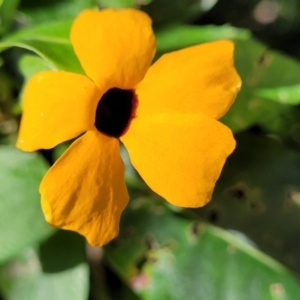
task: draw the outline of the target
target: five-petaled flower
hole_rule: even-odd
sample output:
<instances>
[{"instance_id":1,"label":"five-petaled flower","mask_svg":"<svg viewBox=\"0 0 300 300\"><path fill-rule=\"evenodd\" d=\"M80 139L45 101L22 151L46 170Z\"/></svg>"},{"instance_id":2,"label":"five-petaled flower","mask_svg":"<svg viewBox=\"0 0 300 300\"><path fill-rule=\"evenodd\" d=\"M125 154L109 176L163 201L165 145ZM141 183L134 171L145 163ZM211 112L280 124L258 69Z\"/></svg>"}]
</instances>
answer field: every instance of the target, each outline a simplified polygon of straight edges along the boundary
<instances>
[{"instance_id":1,"label":"five-petaled flower","mask_svg":"<svg viewBox=\"0 0 300 300\"><path fill-rule=\"evenodd\" d=\"M150 18L142 12L131 9L117 11L110 9L101 11L85 10L75 20L71 29L71 41L75 52L87 76L63 71L48 71L39 73L32 77L25 88L23 103L23 115L16 147L26 151L51 148L65 141L78 137L48 171L40 186L43 210L47 221L54 226L79 232L93 245L104 245L118 234L120 216L129 199L124 177L124 166L119 153L119 139L125 144L133 165L151 189L174 205L185 207L200 207L208 202L227 156L233 151L235 144L231 131L217 120L224 115L233 102L241 84L233 64L233 44L229 41L220 41L198 45L164 55L150 66L155 53L155 39L152 31Z\"/></svg>"}]
</instances>

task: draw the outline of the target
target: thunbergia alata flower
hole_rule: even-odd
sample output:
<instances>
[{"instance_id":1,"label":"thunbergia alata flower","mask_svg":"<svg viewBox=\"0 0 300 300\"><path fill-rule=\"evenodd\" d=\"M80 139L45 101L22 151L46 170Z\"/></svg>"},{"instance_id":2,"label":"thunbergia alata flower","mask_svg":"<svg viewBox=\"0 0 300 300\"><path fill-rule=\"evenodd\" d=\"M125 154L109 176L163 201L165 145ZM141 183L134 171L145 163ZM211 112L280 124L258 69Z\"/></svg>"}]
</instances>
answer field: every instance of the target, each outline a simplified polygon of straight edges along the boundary
<instances>
[{"instance_id":1,"label":"thunbergia alata flower","mask_svg":"<svg viewBox=\"0 0 300 300\"><path fill-rule=\"evenodd\" d=\"M217 120L225 114L233 102L241 85L240 79L234 67L233 58L233 42L223 40L190 47L164 55L150 66L155 53L155 42L150 19L145 13L132 9L116 10L109 9L99 11L85 10L75 20L72 26L70 38L75 52L87 76L63 71L48 71L38 73L30 79L24 91L23 114L16 147L26 151L51 148L65 141L78 137L48 171L40 185L43 212L47 221L54 226L79 232L93 245L103 245L118 235L120 216L128 202L129 198L124 178L124 167L119 151L119 139L124 143L133 165L151 189L174 205L184 207L200 207L208 202L226 159L236 145L230 129Z\"/></svg>"}]
</instances>

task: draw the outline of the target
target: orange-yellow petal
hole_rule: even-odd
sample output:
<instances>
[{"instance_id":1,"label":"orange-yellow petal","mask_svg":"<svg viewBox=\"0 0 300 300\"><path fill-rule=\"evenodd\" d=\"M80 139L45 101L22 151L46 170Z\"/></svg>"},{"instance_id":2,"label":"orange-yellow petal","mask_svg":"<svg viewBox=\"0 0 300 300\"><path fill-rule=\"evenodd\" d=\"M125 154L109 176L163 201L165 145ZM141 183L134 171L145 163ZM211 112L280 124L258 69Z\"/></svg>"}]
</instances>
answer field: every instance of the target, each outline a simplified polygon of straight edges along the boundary
<instances>
[{"instance_id":1,"label":"orange-yellow petal","mask_svg":"<svg viewBox=\"0 0 300 300\"><path fill-rule=\"evenodd\" d=\"M114 87L129 89L134 87L144 76L153 58L155 51L155 40L151 26L151 19L143 12L131 9L117 10L107 9L98 11L88 10L83 11L75 20L72 26L71 33L71 39L75 52L79 59L83 68L88 76L97 84L101 86Z\"/></svg>"},{"instance_id":2,"label":"orange-yellow petal","mask_svg":"<svg viewBox=\"0 0 300 300\"><path fill-rule=\"evenodd\" d=\"M119 140L107 137L96 131L91 130L76 140L57 162L50 169L44 178L40 187L40 191L42 198L42 208L47 221L54 226L64 229L76 231L85 236L91 245L102 245L108 242L112 239L117 236L119 229L119 222L121 213L127 204L129 198L126 187L124 177L124 166L119 153Z\"/></svg>"},{"instance_id":3,"label":"orange-yellow petal","mask_svg":"<svg viewBox=\"0 0 300 300\"><path fill-rule=\"evenodd\" d=\"M150 68L142 82L138 86L137 93L140 100L137 115L148 115L163 112L194 113L201 113L217 119L224 115L232 104L241 86L241 81L234 67L233 56L234 47L232 42L224 40L190 47L164 55L156 62Z\"/></svg>"},{"instance_id":4,"label":"orange-yellow petal","mask_svg":"<svg viewBox=\"0 0 300 300\"><path fill-rule=\"evenodd\" d=\"M22 106L23 106L23 113L17 143L17 147L26 151L32 151L43 148L46 149L51 148L62 142L73 138L77 136L92 127L95 119L95 113L97 104L101 94L95 84L89 79L82 75L60 71L47 71L38 73L30 79L25 89Z\"/></svg>"},{"instance_id":5,"label":"orange-yellow petal","mask_svg":"<svg viewBox=\"0 0 300 300\"><path fill-rule=\"evenodd\" d=\"M128 151L132 163L148 185L158 194L174 205L185 207L199 207L204 205L209 201L216 182L219 176L227 156L232 152L235 146L235 141L230 130L218 121L205 115L197 114L189 114L165 113L141 118L137 118L132 121L130 129L121 139Z\"/></svg>"}]
</instances>

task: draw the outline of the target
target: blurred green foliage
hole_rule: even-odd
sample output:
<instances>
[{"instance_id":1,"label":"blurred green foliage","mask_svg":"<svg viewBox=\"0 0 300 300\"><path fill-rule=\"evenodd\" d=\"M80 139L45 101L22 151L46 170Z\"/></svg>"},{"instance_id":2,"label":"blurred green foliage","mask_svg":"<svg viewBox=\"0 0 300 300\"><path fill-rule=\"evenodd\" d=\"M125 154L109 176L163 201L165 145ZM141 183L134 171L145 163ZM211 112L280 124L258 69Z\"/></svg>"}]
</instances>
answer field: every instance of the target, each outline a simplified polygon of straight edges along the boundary
<instances>
[{"instance_id":1,"label":"blurred green foliage","mask_svg":"<svg viewBox=\"0 0 300 300\"><path fill-rule=\"evenodd\" d=\"M203 300L300 299L300 243L298 238L300 231L300 60L299 22L300 4L295 0L232 0L173 1L169 0L46 0L1 0L0 5L0 241L0 300L38 300L42 299L83 300L153 300ZM86 246L83 238L74 233L57 230L47 225L40 209L38 187L42 177L50 165L66 149L64 144L55 149L28 154L14 148L21 108L20 101L24 84L32 75L41 70L56 69L83 73L69 40L69 33L72 20L83 8L135 7L146 11L152 18L157 41L157 58L167 52L196 44L219 39L232 39L235 44L235 65L243 80L243 87L234 105L222 121L235 132L238 147L229 158L218 182L211 202L203 208L191 210L175 208L165 203L150 191L133 170L125 151L121 152L126 164L126 177L131 197L131 203L123 214L120 236L102 249Z\"/></svg>"}]
</instances>

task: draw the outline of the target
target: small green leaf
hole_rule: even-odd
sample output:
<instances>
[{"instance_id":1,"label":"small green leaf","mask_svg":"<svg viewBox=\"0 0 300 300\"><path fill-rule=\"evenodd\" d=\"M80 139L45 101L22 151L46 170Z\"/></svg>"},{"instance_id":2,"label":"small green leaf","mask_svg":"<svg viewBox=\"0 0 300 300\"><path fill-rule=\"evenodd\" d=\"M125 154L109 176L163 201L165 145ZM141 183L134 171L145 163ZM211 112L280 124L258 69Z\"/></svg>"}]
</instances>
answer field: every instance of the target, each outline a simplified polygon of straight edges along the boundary
<instances>
[{"instance_id":1,"label":"small green leaf","mask_svg":"<svg viewBox=\"0 0 300 300\"><path fill-rule=\"evenodd\" d=\"M24 77L25 81L26 81L30 78L35 74L39 72L49 70L49 66L46 62L46 61L42 59L38 56L30 55L23 55L20 60L18 65L20 71Z\"/></svg>"},{"instance_id":2,"label":"small green leaf","mask_svg":"<svg viewBox=\"0 0 300 300\"><path fill-rule=\"evenodd\" d=\"M137 199L126 209L121 226L121 234L117 240L105 247L105 257L115 269L131 286L142 299L147 300L157 299L164 300L179 300L186 299L195 300L204 299L208 300L231 299L237 299L241 300L256 299L272 300L277 299L288 299L295 300L294 296L300 294L300 285L287 269L272 259L228 232L198 221L192 221L173 215L167 208L153 203L153 199Z\"/></svg>"},{"instance_id":3,"label":"small green leaf","mask_svg":"<svg viewBox=\"0 0 300 300\"><path fill-rule=\"evenodd\" d=\"M38 191L39 184L48 167L41 157L35 153L25 153L18 150L11 146L0 146L0 180L1 184L0 191L0 226L1 230L0 239L0 263L15 255L25 247L38 242L48 237L54 230L46 224L40 206L40 197Z\"/></svg>"},{"instance_id":4,"label":"small green leaf","mask_svg":"<svg viewBox=\"0 0 300 300\"><path fill-rule=\"evenodd\" d=\"M297 105L300 103L300 83L299 85L289 86L284 86L277 88L264 88L258 89L255 91L255 95L262 98L269 100L270 100L284 104Z\"/></svg>"},{"instance_id":5,"label":"small green leaf","mask_svg":"<svg viewBox=\"0 0 300 300\"><path fill-rule=\"evenodd\" d=\"M30 50L34 52L44 59L52 69L57 69L84 74L84 72L75 54L69 38L72 21L60 21L48 24L44 24L34 27L21 30L7 37L0 42L0 50L4 50L11 47L18 47Z\"/></svg>"},{"instance_id":6,"label":"small green leaf","mask_svg":"<svg viewBox=\"0 0 300 300\"><path fill-rule=\"evenodd\" d=\"M20 2L20 0L0 0L0 21L1 19L0 26L0 33L1 35L5 33L9 28L13 19L14 16L17 8Z\"/></svg>"},{"instance_id":7,"label":"small green leaf","mask_svg":"<svg viewBox=\"0 0 300 300\"><path fill-rule=\"evenodd\" d=\"M163 53L202 43L222 39L248 39L250 35L249 31L245 30L237 29L233 27L228 25L220 26L215 26L211 25L207 26L176 25L170 26L157 30L156 35L158 57Z\"/></svg>"},{"instance_id":8,"label":"small green leaf","mask_svg":"<svg viewBox=\"0 0 300 300\"><path fill-rule=\"evenodd\" d=\"M75 18L81 11L85 9L95 7L95 0L71 0L55 1L51 0L45 3L45 0L42 2L44 3L38 2L34 5L30 4L28 0L25 1L22 1L21 6L19 9L25 18L26 22L31 25L35 24L47 23L51 20L63 20Z\"/></svg>"},{"instance_id":9,"label":"small green leaf","mask_svg":"<svg viewBox=\"0 0 300 300\"><path fill-rule=\"evenodd\" d=\"M235 65L242 79L242 88L234 104L222 120L226 124L235 131L240 131L255 124L260 124L267 127L271 131L275 131L282 126L282 122L289 117L291 108L290 104L282 103L279 98L268 99L260 93L274 89L278 91L284 89L288 86L296 86L300 84L298 75L300 72L300 62L278 52L274 51L268 50L266 46L252 38L244 40L235 39ZM281 70L289 70L284 72Z\"/></svg>"},{"instance_id":10,"label":"small green leaf","mask_svg":"<svg viewBox=\"0 0 300 300\"><path fill-rule=\"evenodd\" d=\"M171 23L181 23L185 21L190 21L200 16L203 12L207 10L205 6L202 6L199 0L182 0L178 1L170 0L153 0L145 6L143 6L140 8L148 14L149 14L152 19L154 28L160 27L163 25L167 25ZM135 1L139 4L143 4L144 0L140 1ZM146 3L150 1L146 1L145 5Z\"/></svg>"},{"instance_id":11,"label":"small green leaf","mask_svg":"<svg viewBox=\"0 0 300 300\"><path fill-rule=\"evenodd\" d=\"M39 254L32 249L28 249L22 253L22 255L0 268L0 286L7 299L14 300L54 300L72 300L85 300L88 298L89 284L89 269L85 257L85 242L83 238L74 233L59 231L42 245L40 249Z\"/></svg>"},{"instance_id":12,"label":"small green leaf","mask_svg":"<svg viewBox=\"0 0 300 300\"><path fill-rule=\"evenodd\" d=\"M136 0L97 0L97 2L100 7L107 8L119 8L134 7L136 3L135 4Z\"/></svg>"}]
</instances>

